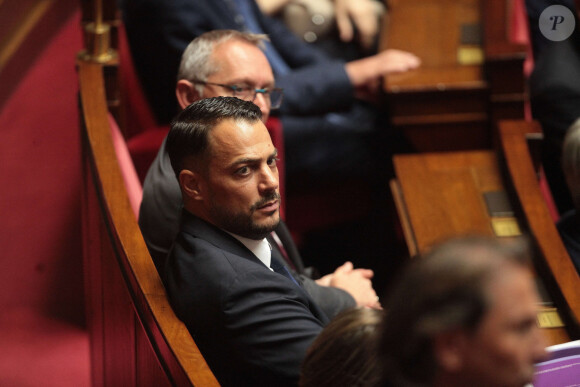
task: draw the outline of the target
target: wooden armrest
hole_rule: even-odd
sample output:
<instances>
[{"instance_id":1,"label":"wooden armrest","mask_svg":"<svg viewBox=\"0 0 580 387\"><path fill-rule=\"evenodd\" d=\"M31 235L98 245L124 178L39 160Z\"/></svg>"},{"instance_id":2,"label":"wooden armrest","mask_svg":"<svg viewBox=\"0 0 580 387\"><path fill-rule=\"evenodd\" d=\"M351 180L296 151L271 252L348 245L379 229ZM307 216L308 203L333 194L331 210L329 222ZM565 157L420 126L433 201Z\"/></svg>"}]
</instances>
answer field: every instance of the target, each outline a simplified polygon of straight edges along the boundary
<instances>
[{"instance_id":1,"label":"wooden armrest","mask_svg":"<svg viewBox=\"0 0 580 387\"><path fill-rule=\"evenodd\" d=\"M541 133L541 129L538 123L519 120L500 121L499 128L502 156L505 162L511 183L519 201L523 215L532 236L538 247L540 254L549 273L557 285L566 305L570 318L574 320L571 328L577 330L580 319L580 278L560 237L541 192L535 168L528 145L528 139Z\"/></svg>"},{"instance_id":2,"label":"wooden armrest","mask_svg":"<svg viewBox=\"0 0 580 387\"><path fill-rule=\"evenodd\" d=\"M91 340L91 360L93 372L93 385L175 385L214 386L219 385L185 326L175 315L170 305L165 290L146 247L130 204L113 145L109 124L102 65L82 62L78 66L83 124L82 129L84 170L83 205L83 242L86 292L87 296L87 317Z\"/></svg>"}]
</instances>

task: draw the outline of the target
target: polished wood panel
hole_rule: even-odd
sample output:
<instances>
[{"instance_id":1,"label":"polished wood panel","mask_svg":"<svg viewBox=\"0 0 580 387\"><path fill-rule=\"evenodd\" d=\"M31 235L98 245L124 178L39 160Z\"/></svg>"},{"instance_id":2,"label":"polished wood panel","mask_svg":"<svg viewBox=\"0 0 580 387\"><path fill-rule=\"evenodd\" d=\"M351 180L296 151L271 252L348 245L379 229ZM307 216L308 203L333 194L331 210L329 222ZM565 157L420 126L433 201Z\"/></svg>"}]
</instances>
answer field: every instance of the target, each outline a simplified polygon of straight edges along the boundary
<instances>
[{"instance_id":1,"label":"polished wood panel","mask_svg":"<svg viewBox=\"0 0 580 387\"><path fill-rule=\"evenodd\" d=\"M409 72L386 76L383 85L386 95L385 105L389 110L393 125L397 129L403 131L418 151L440 151L491 148L495 141L494 124L497 120L507 118L523 118L526 97L524 85L523 64L526 47L509 42L509 27L511 12L511 1L505 0L391 0L388 22L384 22L379 49L395 48L415 53L422 59L422 67Z\"/></svg>"},{"instance_id":2,"label":"polished wood panel","mask_svg":"<svg viewBox=\"0 0 580 387\"><path fill-rule=\"evenodd\" d=\"M560 238L540 189L538 178L538 164L534 159L535 152L528 144L541 138L541 131L537 123L516 120L500 122L499 129L501 146L497 152L491 150L431 153L408 155L395 155L394 160L396 180L391 181L391 188L406 243L411 256L427 251L432 245L450 237L468 234L495 235L483 194L488 191L507 190L520 229L531 237L538 254L534 263L542 285L549 295L548 299L555 304L566 325L566 329L551 328L544 330L552 345L580 337L579 325L580 317L580 279Z\"/></svg>"},{"instance_id":3,"label":"polished wood panel","mask_svg":"<svg viewBox=\"0 0 580 387\"><path fill-rule=\"evenodd\" d=\"M170 305L164 288L145 245L134 215L115 154L108 122L103 71L103 65L81 61L78 65L80 91L83 122L82 129L84 172L83 207L83 243L88 322L90 335L93 382L94 386L111 385L133 386L143 385L215 386L219 385L185 326L175 315Z\"/></svg>"},{"instance_id":4,"label":"polished wood panel","mask_svg":"<svg viewBox=\"0 0 580 387\"><path fill-rule=\"evenodd\" d=\"M381 42L381 48L396 48L410 51L422 58L423 65L428 68L444 67L448 66L453 67L458 64L457 53L462 37L462 26L473 26L477 29L480 22L479 0L390 0L389 4L390 22L388 31Z\"/></svg>"},{"instance_id":5,"label":"polished wood panel","mask_svg":"<svg viewBox=\"0 0 580 387\"><path fill-rule=\"evenodd\" d=\"M493 151L473 151L469 152L428 153L417 155L394 155L395 172L406 206L406 212L400 211L400 217L407 218L412 228L413 236L409 239L415 241L415 245L409 248L414 252L424 252L434 244L456 235L474 233L492 236L494 235L484 202L483 192L503 189L496 156Z\"/></svg>"}]
</instances>

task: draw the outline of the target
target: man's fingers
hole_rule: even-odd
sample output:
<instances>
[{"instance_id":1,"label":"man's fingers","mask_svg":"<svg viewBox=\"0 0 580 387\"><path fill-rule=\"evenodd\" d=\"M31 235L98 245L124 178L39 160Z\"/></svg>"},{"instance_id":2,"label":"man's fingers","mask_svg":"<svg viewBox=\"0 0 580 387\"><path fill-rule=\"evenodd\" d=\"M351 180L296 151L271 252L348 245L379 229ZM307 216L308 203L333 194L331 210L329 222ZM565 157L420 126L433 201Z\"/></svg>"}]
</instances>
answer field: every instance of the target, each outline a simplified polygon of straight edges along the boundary
<instances>
[{"instance_id":1,"label":"man's fingers","mask_svg":"<svg viewBox=\"0 0 580 387\"><path fill-rule=\"evenodd\" d=\"M365 269L359 268L361 269L356 269L353 271L360 273L361 276L368 279L372 278L374 275L374 274L373 270L369 269Z\"/></svg>"},{"instance_id":2,"label":"man's fingers","mask_svg":"<svg viewBox=\"0 0 580 387\"><path fill-rule=\"evenodd\" d=\"M348 272L353 270L353 266L352 262L348 261L346 262L335 270L335 273L341 273Z\"/></svg>"}]
</instances>

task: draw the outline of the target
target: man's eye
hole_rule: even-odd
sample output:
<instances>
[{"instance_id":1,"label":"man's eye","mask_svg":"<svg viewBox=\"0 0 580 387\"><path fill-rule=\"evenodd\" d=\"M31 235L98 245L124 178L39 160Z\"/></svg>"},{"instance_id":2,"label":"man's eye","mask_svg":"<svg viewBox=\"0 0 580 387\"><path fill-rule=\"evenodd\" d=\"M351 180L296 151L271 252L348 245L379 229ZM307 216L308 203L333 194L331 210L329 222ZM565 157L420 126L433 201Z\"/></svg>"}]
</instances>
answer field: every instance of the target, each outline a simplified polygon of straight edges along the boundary
<instances>
[{"instance_id":1,"label":"man's eye","mask_svg":"<svg viewBox=\"0 0 580 387\"><path fill-rule=\"evenodd\" d=\"M273 166L277 165L277 163L279 159L277 158L271 158L268 160L268 164L269 166Z\"/></svg>"},{"instance_id":2,"label":"man's eye","mask_svg":"<svg viewBox=\"0 0 580 387\"><path fill-rule=\"evenodd\" d=\"M240 168L236 171L237 176L238 175L242 175L241 176L249 174L250 170L247 166L245 166Z\"/></svg>"},{"instance_id":3,"label":"man's eye","mask_svg":"<svg viewBox=\"0 0 580 387\"><path fill-rule=\"evenodd\" d=\"M248 87L244 86L232 85L231 87L234 92L238 92L240 93L245 91L248 90Z\"/></svg>"}]
</instances>

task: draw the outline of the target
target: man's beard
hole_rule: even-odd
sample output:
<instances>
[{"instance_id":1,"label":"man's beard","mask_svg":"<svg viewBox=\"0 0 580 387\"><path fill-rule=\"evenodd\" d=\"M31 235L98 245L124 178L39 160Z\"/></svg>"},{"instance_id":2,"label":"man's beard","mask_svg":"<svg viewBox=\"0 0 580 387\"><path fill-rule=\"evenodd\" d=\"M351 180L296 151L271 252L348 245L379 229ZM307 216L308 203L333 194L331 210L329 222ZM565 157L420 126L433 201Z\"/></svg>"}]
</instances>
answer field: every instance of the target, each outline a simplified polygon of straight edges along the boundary
<instances>
[{"instance_id":1,"label":"man's beard","mask_svg":"<svg viewBox=\"0 0 580 387\"><path fill-rule=\"evenodd\" d=\"M220 205L211 204L210 213L217 225L227 231L240 236L255 240L261 240L270 234L278 225L280 221L279 212L279 207L276 211L278 215L277 219L271 225L259 225L254 222L252 216L258 208L273 200L280 200L280 195L276 191L259 200L250 207L250 215L242 212L234 214L224 211Z\"/></svg>"}]
</instances>

